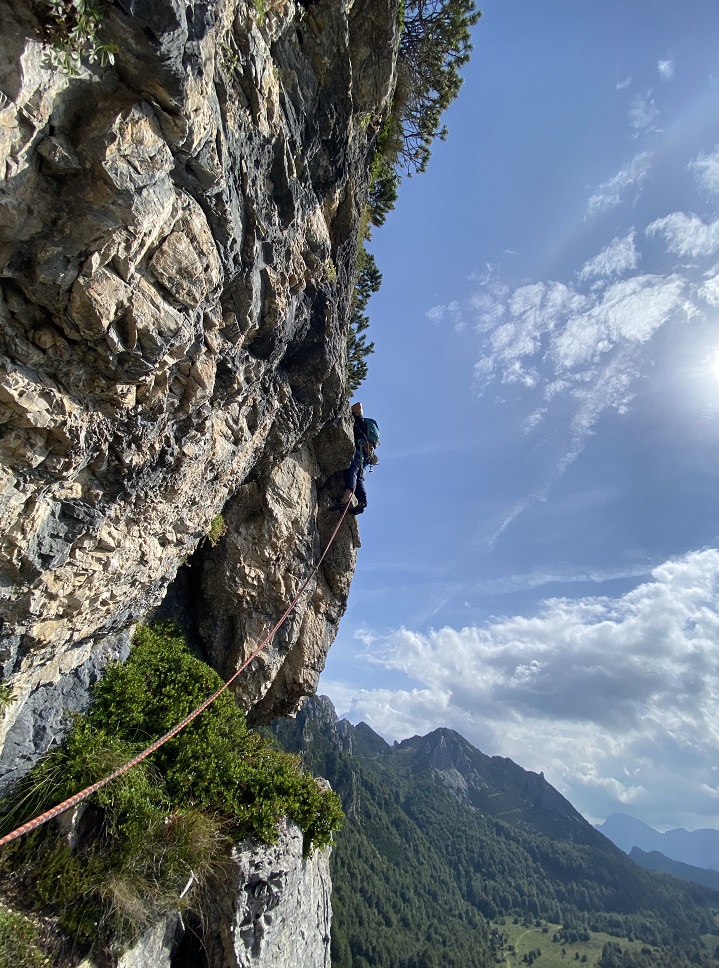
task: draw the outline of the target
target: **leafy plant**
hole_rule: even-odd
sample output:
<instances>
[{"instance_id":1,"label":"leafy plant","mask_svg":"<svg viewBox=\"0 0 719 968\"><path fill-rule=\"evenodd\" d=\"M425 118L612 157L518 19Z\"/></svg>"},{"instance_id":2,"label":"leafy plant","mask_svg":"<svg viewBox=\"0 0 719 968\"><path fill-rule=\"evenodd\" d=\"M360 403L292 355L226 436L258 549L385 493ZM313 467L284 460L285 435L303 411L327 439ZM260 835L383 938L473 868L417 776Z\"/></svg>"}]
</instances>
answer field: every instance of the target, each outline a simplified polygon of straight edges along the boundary
<instances>
[{"instance_id":1,"label":"leafy plant","mask_svg":"<svg viewBox=\"0 0 719 968\"><path fill-rule=\"evenodd\" d=\"M0 717L2 716L9 705L16 701L17 698L14 693L10 684L5 681L0 681Z\"/></svg>"},{"instance_id":2,"label":"leafy plant","mask_svg":"<svg viewBox=\"0 0 719 968\"><path fill-rule=\"evenodd\" d=\"M118 49L116 45L100 42L99 33L103 18L101 8L90 0L44 0L48 14L45 26L50 48L50 61L53 66L72 76L78 74L84 60L104 66L113 64Z\"/></svg>"},{"instance_id":3,"label":"leafy plant","mask_svg":"<svg viewBox=\"0 0 719 968\"><path fill-rule=\"evenodd\" d=\"M244 715L229 693L224 693L193 722L151 756L102 789L90 800L76 824L76 844L72 849L53 823L10 845L0 857L0 869L7 875L14 873L31 883L35 902L58 917L60 926L77 941L95 948L111 937L125 944L162 914L188 906L201 909L202 896L217 880L226 877L230 843L252 834L267 842L276 841L278 820L287 815L304 830L306 852L329 843L342 818L339 798L301 770L298 758L279 751L264 737L247 729ZM190 654L177 629L168 623L138 628L128 662L111 665L93 691L93 703L86 715L77 716L65 744L51 751L0 806L0 831L5 831L111 772L185 717L221 685L222 680L210 667ZM191 872L199 888L180 898Z\"/></svg>"}]
</instances>

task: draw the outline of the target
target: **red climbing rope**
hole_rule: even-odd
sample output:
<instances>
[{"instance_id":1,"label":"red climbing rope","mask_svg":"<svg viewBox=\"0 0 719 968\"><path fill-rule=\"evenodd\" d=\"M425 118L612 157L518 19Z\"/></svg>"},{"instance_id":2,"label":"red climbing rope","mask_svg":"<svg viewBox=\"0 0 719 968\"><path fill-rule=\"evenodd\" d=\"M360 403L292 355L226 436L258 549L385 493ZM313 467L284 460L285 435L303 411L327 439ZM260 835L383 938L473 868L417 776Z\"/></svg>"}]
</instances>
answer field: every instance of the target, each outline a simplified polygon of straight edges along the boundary
<instances>
[{"instance_id":1,"label":"red climbing rope","mask_svg":"<svg viewBox=\"0 0 719 968\"><path fill-rule=\"evenodd\" d=\"M197 717L221 695L270 641L292 611L319 568L334 540L345 517L349 506L348 502L323 552L307 578L280 618L259 645L229 679L213 694L168 732L139 754L106 777L77 793L44 813L22 825L0 839L0 848L30 832L69 809L77 805L146 758L172 738Z\"/></svg>"}]
</instances>

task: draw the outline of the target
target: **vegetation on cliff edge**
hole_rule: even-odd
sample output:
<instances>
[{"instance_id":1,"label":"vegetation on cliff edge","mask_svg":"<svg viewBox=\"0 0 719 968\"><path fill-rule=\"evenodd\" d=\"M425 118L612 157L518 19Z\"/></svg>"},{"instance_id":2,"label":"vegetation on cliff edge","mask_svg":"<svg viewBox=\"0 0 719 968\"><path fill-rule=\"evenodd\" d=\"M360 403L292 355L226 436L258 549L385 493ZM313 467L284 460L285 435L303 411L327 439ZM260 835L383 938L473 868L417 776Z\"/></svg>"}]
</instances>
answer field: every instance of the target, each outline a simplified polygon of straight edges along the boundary
<instances>
[{"instance_id":1,"label":"vegetation on cliff edge","mask_svg":"<svg viewBox=\"0 0 719 968\"><path fill-rule=\"evenodd\" d=\"M81 807L68 836L68 815L7 846L0 855L0 873L38 909L56 916L62 929L79 944L97 948L110 940L125 944L163 914L186 907L201 912L204 895L218 879L227 876L230 845L252 834L266 842L276 842L278 822L286 815L304 831L306 852L327 844L343 819L339 798L302 771L297 757L281 752L265 737L250 731L231 694L223 693L206 711L151 756L101 790ZM0 833L4 833L113 771L171 728L222 685L222 679L208 666L190 653L174 625L162 624L138 629L128 662L111 665L94 689L90 711L75 718L73 729L62 746L51 751L0 805ZM184 897L180 896L190 880L195 885Z\"/></svg>"},{"instance_id":2,"label":"vegetation on cliff edge","mask_svg":"<svg viewBox=\"0 0 719 968\"><path fill-rule=\"evenodd\" d=\"M361 227L356 280L348 338L348 391L354 392L367 376L367 358L374 350L374 342L368 343L365 333L370 323L365 311L369 297L380 289L381 277L373 258L365 246L371 235L371 226L380 227L396 203L402 174L409 176L426 171L434 139L446 139L449 130L441 122L442 114L458 95L463 81L460 70L468 62L472 50L471 29L482 16L472 0L405 0L401 9L400 26L401 32L397 63L397 79L391 110L383 122L377 139L372 167L365 219Z\"/></svg>"}]
</instances>

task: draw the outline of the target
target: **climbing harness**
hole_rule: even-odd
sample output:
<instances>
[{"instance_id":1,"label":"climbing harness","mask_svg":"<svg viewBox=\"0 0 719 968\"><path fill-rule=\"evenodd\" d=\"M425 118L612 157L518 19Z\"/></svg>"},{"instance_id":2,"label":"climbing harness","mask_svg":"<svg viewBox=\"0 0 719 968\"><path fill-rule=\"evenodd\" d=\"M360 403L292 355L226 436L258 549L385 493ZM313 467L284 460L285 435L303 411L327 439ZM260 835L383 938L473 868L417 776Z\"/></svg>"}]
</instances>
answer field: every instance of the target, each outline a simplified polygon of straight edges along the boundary
<instances>
[{"instance_id":1,"label":"climbing harness","mask_svg":"<svg viewBox=\"0 0 719 968\"><path fill-rule=\"evenodd\" d=\"M0 839L0 848L38 828L47 822L74 807L145 759L175 736L215 701L248 666L251 662L271 640L295 607L300 598L317 572L332 544L347 513L348 502L322 554L303 584L280 618L259 645L229 679L214 693L173 728L136 756L107 776L63 801L37 817L25 823Z\"/></svg>"}]
</instances>

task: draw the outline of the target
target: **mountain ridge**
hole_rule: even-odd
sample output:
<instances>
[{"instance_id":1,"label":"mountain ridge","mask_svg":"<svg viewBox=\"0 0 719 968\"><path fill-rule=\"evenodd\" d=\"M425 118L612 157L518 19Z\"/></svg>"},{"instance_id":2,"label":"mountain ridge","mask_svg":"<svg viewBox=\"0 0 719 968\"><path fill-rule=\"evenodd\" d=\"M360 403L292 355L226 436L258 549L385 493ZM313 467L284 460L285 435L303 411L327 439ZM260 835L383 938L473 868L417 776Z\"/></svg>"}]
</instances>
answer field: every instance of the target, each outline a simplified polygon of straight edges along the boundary
<instances>
[{"instance_id":1,"label":"mountain ridge","mask_svg":"<svg viewBox=\"0 0 719 968\"><path fill-rule=\"evenodd\" d=\"M308 699L294 720L275 723L273 728L284 748L300 754L310 771L326 777L342 798L347 819L336 840L331 863L335 890L332 953L333 968L417 968L441 963L433 959L441 951L443 968L463 968L493 964L485 921L513 917L530 924L539 919L560 926L555 940L575 941L595 932L652 945L652 962L628 959L626 966L681 968L692 963L710 965L702 936L716 928L719 892L644 870L578 813L544 778L503 757L489 757L447 727L389 745L366 724L354 725L329 715L329 699ZM432 900L441 898L453 917L438 929ZM319 701L321 716L313 718Z\"/></svg>"},{"instance_id":2,"label":"mountain ridge","mask_svg":"<svg viewBox=\"0 0 719 968\"><path fill-rule=\"evenodd\" d=\"M662 833L641 821L623 813L613 813L596 828L628 854L635 846L646 852L657 851L672 860L692 866L710 870L719 871L719 830L708 828L701 828L694 831L689 831L683 828L675 828Z\"/></svg>"}]
</instances>

